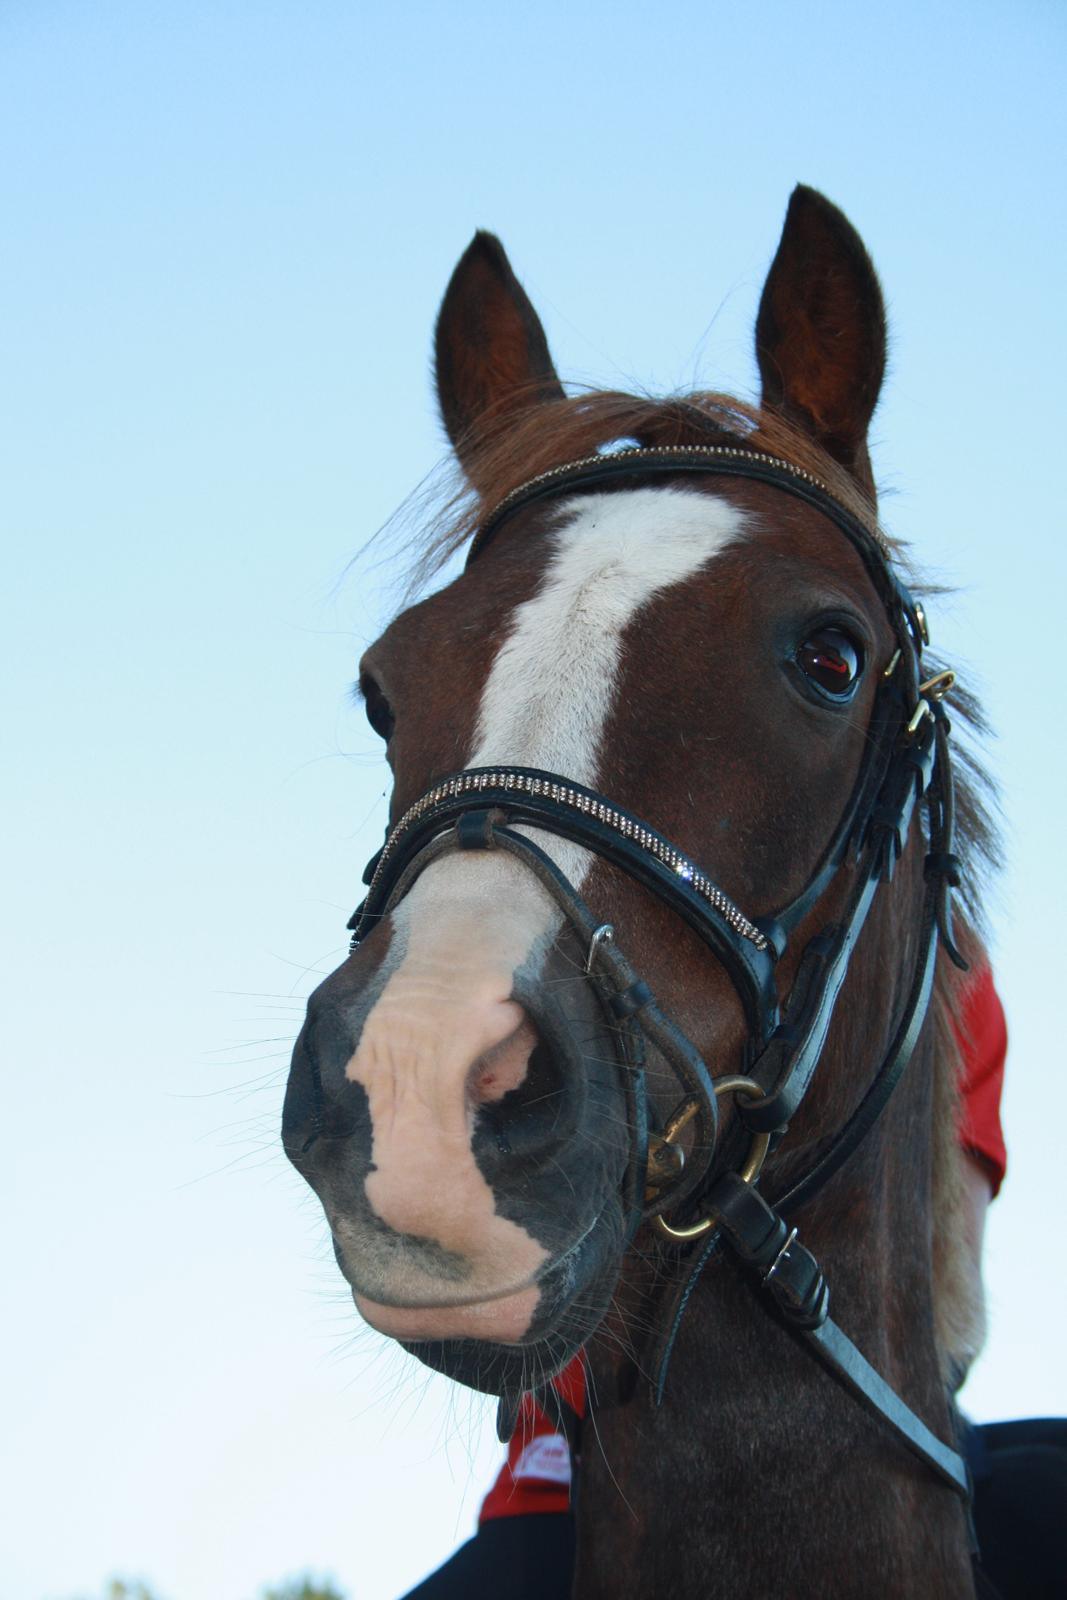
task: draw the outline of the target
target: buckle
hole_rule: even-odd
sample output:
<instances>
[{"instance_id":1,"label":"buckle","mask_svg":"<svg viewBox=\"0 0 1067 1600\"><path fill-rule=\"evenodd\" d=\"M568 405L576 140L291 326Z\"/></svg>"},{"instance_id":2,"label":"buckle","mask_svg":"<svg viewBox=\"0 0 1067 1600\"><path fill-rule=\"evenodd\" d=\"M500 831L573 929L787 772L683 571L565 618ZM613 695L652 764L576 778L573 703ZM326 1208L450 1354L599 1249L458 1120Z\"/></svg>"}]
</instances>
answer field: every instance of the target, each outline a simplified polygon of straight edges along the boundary
<instances>
[{"instance_id":1,"label":"buckle","mask_svg":"<svg viewBox=\"0 0 1067 1600\"><path fill-rule=\"evenodd\" d=\"M662 1135L654 1136L653 1150L655 1166L665 1165L663 1152L658 1147L663 1144L671 1145L696 1112L698 1102L688 1098L672 1115ZM754 1133L745 1162L735 1175L750 1189L758 1179L771 1144L771 1133ZM676 1241L689 1241L702 1236L716 1226L716 1216L704 1217L685 1227L676 1228L668 1222L662 1213L651 1219L654 1226L669 1239ZM753 1079L738 1075L728 1075L714 1081L713 1086L716 1097L728 1093L737 1093L751 1099L764 1098L764 1091Z\"/></svg>"},{"instance_id":2,"label":"buckle","mask_svg":"<svg viewBox=\"0 0 1067 1600\"><path fill-rule=\"evenodd\" d=\"M926 717L933 717L933 703L942 701L955 685L958 678L954 670L945 669L919 685L919 698L905 729L907 737L914 737Z\"/></svg>"}]
</instances>

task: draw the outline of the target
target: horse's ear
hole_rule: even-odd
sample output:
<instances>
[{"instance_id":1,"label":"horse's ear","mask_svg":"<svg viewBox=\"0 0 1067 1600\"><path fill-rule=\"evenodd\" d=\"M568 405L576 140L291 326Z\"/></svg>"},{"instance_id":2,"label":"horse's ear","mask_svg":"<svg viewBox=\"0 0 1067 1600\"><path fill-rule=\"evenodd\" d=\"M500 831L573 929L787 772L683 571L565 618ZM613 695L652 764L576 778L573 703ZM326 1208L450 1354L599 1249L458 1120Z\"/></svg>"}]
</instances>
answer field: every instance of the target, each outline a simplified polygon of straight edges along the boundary
<instances>
[{"instance_id":1,"label":"horse's ear","mask_svg":"<svg viewBox=\"0 0 1067 1600\"><path fill-rule=\"evenodd\" d=\"M780 243L764 288L756 326L756 350L762 384L762 402L808 432L872 494L874 487L866 441L867 429L881 390L886 358L885 313L879 282L861 239L844 215L819 192L799 184L792 193Z\"/></svg>"},{"instance_id":2,"label":"horse's ear","mask_svg":"<svg viewBox=\"0 0 1067 1600\"><path fill-rule=\"evenodd\" d=\"M479 230L461 258L450 280L438 318L435 337L436 384L442 420L462 464L467 467L479 448L513 410L563 397L540 320L513 272L502 245L494 235Z\"/></svg>"}]
</instances>

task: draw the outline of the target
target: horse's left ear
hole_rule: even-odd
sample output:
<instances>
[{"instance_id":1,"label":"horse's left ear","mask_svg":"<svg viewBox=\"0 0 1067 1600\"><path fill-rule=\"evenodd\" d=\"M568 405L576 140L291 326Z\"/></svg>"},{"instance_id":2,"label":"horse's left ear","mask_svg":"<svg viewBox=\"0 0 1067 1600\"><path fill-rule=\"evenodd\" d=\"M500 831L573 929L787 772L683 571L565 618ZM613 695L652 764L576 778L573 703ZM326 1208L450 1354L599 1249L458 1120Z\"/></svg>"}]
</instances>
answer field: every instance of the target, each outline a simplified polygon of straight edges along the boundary
<instances>
[{"instance_id":1,"label":"horse's left ear","mask_svg":"<svg viewBox=\"0 0 1067 1600\"><path fill-rule=\"evenodd\" d=\"M468 469L479 448L514 410L563 397L540 320L516 277L497 237L479 230L461 258L451 278L438 317L435 339L436 382L442 421L462 464Z\"/></svg>"},{"instance_id":2,"label":"horse's left ear","mask_svg":"<svg viewBox=\"0 0 1067 1600\"><path fill-rule=\"evenodd\" d=\"M780 243L764 288L756 326L756 350L762 384L762 403L804 428L873 495L874 487L866 440L868 426L881 390L886 358L885 310L877 277L861 239L844 215L819 192L799 184L792 194Z\"/></svg>"}]
</instances>

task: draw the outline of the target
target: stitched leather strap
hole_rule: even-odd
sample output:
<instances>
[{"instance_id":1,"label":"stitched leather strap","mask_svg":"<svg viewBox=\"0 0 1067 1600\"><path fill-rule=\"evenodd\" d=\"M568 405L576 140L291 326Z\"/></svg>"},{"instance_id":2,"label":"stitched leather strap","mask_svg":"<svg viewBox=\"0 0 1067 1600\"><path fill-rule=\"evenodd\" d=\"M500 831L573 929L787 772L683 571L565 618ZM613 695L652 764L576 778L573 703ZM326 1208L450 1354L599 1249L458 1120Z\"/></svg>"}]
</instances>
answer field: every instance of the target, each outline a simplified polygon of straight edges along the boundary
<instances>
[{"instance_id":1,"label":"stitched leather strap","mask_svg":"<svg viewBox=\"0 0 1067 1600\"><path fill-rule=\"evenodd\" d=\"M957 858L953 855L954 813L951 766L947 751L947 718L938 702L933 708L937 742L937 759L927 796L930 846L924 865L926 885L916 960L908 995L890 1047L879 1070L858 1106L810 1171L775 1202L779 1210L789 1214L808 1204L847 1160L871 1130L887 1104L916 1047L930 1001L939 942L956 965L968 966L953 943L950 890L959 883Z\"/></svg>"},{"instance_id":2,"label":"stitched leather strap","mask_svg":"<svg viewBox=\"0 0 1067 1600\"><path fill-rule=\"evenodd\" d=\"M512 492L488 514L468 549L467 565L479 556L509 518L529 505L573 491L583 491L610 482L637 482L643 478L690 473L700 476L728 476L763 482L818 509L842 532L859 555L895 626L914 642L921 638L914 600L888 564L889 547L878 529L861 521L819 481L785 461L745 447L650 447L629 449L576 461L539 476Z\"/></svg>"}]
</instances>

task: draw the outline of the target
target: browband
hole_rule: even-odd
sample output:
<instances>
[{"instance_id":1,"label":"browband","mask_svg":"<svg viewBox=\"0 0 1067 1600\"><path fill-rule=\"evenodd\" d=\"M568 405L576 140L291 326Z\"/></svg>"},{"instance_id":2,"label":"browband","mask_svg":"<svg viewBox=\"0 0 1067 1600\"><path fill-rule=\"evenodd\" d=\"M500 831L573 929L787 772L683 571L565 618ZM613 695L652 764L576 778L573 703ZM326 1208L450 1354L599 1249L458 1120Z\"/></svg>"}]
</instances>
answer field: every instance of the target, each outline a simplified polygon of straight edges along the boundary
<instances>
[{"instance_id":1,"label":"browband","mask_svg":"<svg viewBox=\"0 0 1067 1600\"><path fill-rule=\"evenodd\" d=\"M577 458L540 474L518 486L488 512L471 543L466 562L468 567L512 516L531 505L573 489L582 490L626 478L694 472L705 475L727 475L762 482L802 500L827 516L855 547L892 618L898 610L906 620L912 641L921 646L925 635L923 612L891 569L892 547L874 520L868 523L847 508L821 479L785 459L739 445L682 445L651 447L636 446Z\"/></svg>"}]
</instances>

